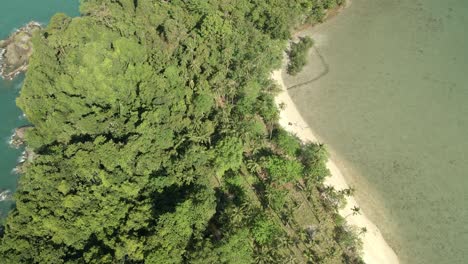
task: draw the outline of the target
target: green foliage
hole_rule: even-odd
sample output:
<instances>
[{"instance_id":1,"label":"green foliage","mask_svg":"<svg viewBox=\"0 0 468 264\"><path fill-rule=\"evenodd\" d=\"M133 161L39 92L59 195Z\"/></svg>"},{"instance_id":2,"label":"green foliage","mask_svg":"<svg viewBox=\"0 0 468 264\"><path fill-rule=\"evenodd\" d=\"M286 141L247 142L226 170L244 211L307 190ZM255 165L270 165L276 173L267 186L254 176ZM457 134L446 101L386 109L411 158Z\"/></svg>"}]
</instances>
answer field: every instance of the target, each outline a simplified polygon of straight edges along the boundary
<instances>
[{"instance_id":1,"label":"green foliage","mask_svg":"<svg viewBox=\"0 0 468 264\"><path fill-rule=\"evenodd\" d=\"M307 54L309 50L313 45L313 41L310 37L306 36L307 37L301 37L297 43L292 43L290 49L288 53L289 57L289 63L287 69L288 73L291 75L295 75L301 71L302 69L306 64L306 60Z\"/></svg>"},{"instance_id":2,"label":"green foliage","mask_svg":"<svg viewBox=\"0 0 468 264\"><path fill-rule=\"evenodd\" d=\"M335 8L337 5L341 5L344 4L344 0L325 0L321 2L323 3L322 4L324 8L328 10L331 9Z\"/></svg>"},{"instance_id":3,"label":"green foliage","mask_svg":"<svg viewBox=\"0 0 468 264\"><path fill-rule=\"evenodd\" d=\"M273 157L269 157L265 165L270 176L272 181L281 184L297 181L297 180L301 179L302 175L303 166L299 162L295 160L291 160L275 156L271 156Z\"/></svg>"},{"instance_id":4,"label":"green foliage","mask_svg":"<svg viewBox=\"0 0 468 264\"><path fill-rule=\"evenodd\" d=\"M285 151L286 154L292 157L296 156L300 151L301 149L301 144L297 138L289 133L283 129L280 128L275 131L273 139L280 149Z\"/></svg>"},{"instance_id":5,"label":"green foliage","mask_svg":"<svg viewBox=\"0 0 468 264\"><path fill-rule=\"evenodd\" d=\"M326 162L328 158L328 153L325 145L321 144L308 143L304 147L301 152L301 160L305 168L304 173L307 179L316 182L322 182L327 175L328 177L330 173L326 165Z\"/></svg>"},{"instance_id":6,"label":"green foliage","mask_svg":"<svg viewBox=\"0 0 468 264\"><path fill-rule=\"evenodd\" d=\"M265 245L274 243L277 238L280 234L281 231L278 228L273 222L265 217L260 217L255 223L252 230L253 236L256 242L261 245Z\"/></svg>"},{"instance_id":7,"label":"green foliage","mask_svg":"<svg viewBox=\"0 0 468 264\"><path fill-rule=\"evenodd\" d=\"M239 138L229 137L230 138L225 138L217 144L215 154L216 158L215 159L215 165L218 169L217 174L218 176L222 176L226 170L234 170L239 169L242 162L242 158L243 148L242 143Z\"/></svg>"},{"instance_id":8,"label":"green foliage","mask_svg":"<svg viewBox=\"0 0 468 264\"><path fill-rule=\"evenodd\" d=\"M286 207L290 199L289 193L290 192L286 189L269 188L266 195L267 197L269 206L271 206L274 210L279 211L280 211Z\"/></svg>"},{"instance_id":9,"label":"green foliage","mask_svg":"<svg viewBox=\"0 0 468 264\"><path fill-rule=\"evenodd\" d=\"M332 10L341 6L345 3L345 0L320 0L322 1L317 1L314 5L310 7L310 12L307 18L307 21L312 24L319 23L323 22L326 16L328 11Z\"/></svg>"},{"instance_id":10,"label":"green foliage","mask_svg":"<svg viewBox=\"0 0 468 264\"><path fill-rule=\"evenodd\" d=\"M307 262L306 256L315 261L333 255L337 263L357 257L358 248L343 224L334 222L337 210L331 198L343 195L323 188L321 181L326 175L326 152L315 145L304 146L294 137L277 128L278 112L274 100L274 86L268 78L273 68L280 66L283 50L293 27L305 21L317 7L331 6L314 0L274 1L247 0L233 1L185 1L83 0L81 6L82 17L70 18L60 13L53 17L48 27L34 38L34 50L25 82L17 102L34 126L26 135L28 146L37 154L19 181L15 207L0 229L0 259L5 263L270 263ZM322 237L308 240L302 236L302 227L291 213L302 195L310 197L312 214L307 220L321 226ZM293 186L306 190L300 196ZM339 248L342 239L346 250Z\"/></svg>"}]
</instances>

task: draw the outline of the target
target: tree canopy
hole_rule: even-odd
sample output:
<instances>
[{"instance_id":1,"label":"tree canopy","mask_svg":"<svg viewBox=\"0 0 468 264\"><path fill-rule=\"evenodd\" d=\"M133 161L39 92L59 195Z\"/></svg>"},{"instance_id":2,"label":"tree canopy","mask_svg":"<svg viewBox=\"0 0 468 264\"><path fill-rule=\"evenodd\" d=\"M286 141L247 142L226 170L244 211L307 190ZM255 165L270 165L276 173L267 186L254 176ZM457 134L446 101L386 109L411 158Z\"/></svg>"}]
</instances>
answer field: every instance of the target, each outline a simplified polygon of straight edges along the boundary
<instances>
[{"instance_id":1,"label":"tree canopy","mask_svg":"<svg viewBox=\"0 0 468 264\"><path fill-rule=\"evenodd\" d=\"M307 37L301 37L297 43L292 43L291 46L290 50L288 52L289 58L289 62L287 70L290 75L294 75L298 74L307 63L306 58L307 54L309 50L313 45L313 41L310 37L306 36Z\"/></svg>"},{"instance_id":2,"label":"tree canopy","mask_svg":"<svg viewBox=\"0 0 468 264\"><path fill-rule=\"evenodd\" d=\"M34 127L26 135L28 146L37 154L21 177L15 198L16 204L5 223L0 242L0 259L6 263L274 263L337 262L360 263L359 242L337 213L338 205L327 198L330 194L322 183L327 173L323 149L316 145L304 145L277 126L278 110L274 102L276 87L269 79L270 72L281 65L282 53L294 27L318 15L325 8L320 0L269 1L253 0L195 0L191 1L83 0L80 9L82 17L70 18L63 14L55 15L46 29L34 36L34 51L23 88L17 102Z\"/></svg>"}]
</instances>

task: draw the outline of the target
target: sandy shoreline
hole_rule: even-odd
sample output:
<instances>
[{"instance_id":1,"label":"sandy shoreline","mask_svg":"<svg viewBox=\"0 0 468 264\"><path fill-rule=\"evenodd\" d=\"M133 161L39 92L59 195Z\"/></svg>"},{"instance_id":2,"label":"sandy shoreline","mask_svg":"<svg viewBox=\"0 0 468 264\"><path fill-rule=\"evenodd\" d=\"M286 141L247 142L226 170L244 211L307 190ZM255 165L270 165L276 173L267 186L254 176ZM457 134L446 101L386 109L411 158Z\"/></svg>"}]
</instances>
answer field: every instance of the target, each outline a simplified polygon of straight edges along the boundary
<instances>
[{"instance_id":1,"label":"sandy shoreline","mask_svg":"<svg viewBox=\"0 0 468 264\"><path fill-rule=\"evenodd\" d=\"M398 258L393 250L386 242L381 234L380 230L369 220L361 210L361 214L357 215L353 215L352 207L358 206L354 198L350 197L345 208L339 211L342 216L347 216L346 219L349 224L360 227L365 227L368 231L362 236L363 246L363 258L366 264L390 264L399 263ZM279 84L282 90L275 99L277 105L285 104L280 113L280 125L288 131L294 134L303 141L317 142L317 139L309 127L300 114L288 93L282 77L282 70L277 70L272 73L271 78ZM326 183L334 187L338 190L349 188L341 172L333 161L329 160L327 164L332 176L327 178Z\"/></svg>"}]
</instances>

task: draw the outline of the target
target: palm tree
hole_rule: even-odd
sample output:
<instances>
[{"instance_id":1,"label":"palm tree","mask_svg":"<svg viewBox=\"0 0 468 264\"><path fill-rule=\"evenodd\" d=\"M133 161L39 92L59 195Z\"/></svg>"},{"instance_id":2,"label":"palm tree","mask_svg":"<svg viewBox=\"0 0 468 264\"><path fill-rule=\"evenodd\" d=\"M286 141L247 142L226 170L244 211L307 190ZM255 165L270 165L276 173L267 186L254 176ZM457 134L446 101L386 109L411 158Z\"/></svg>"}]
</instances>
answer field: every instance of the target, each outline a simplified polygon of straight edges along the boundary
<instances>
[{"instance_id":1,"label":"palm tree","mask_svg":"<svg viewBox=\"0 0 468 264\"><path fill-rule=\"evenodd\" d=\"M260 164L259 163L259 162L252 160L248 160L247 162L247 166L248 170L252 173L258 173L256 174L260 173L260 172L262 168Z\"/></svg>"},{"instance_id":2,"label":"palm tree","mask_svg":"<svg viewBox=\"0 0 468 264\"><path fill-rule=\"evenodd\" d=\"M355 207L351 208L352 213L346 216L345 218L350 217L348 216L354 215L352 216L358 215L362 212L361 211L360 207L354 206Z\"/></svg>"},{"instance_id":3,"label":"palm tree","mask_svg":"<svg viewBox=\"0 0 468 264\"><path fill-rule=\"evenodd\" d=\"M362 227L359 232L359 236L360 235L367 233L367 231L368 231L366 227Z\"/></svg>"},{"instance_id":4,"label":"palm tree","mask_svg":"<svg viewBox=\"0 0 468 264\"><path fill-rule=\"evenodd\" d=\"M354 195L355 191L356 191L355 188L351 187L348 187L350 188L344 189L341 191L344 195L349 197Z\"/></svg>"}]
</instances>

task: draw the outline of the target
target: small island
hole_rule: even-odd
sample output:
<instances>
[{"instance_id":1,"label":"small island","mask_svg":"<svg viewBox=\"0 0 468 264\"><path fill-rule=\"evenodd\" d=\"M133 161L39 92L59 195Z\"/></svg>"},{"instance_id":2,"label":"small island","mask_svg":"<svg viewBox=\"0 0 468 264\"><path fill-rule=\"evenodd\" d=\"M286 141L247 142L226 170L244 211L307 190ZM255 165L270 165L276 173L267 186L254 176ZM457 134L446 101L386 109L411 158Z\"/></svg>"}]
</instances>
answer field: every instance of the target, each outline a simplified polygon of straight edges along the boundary
<instances>
[{"instance_id":1,"label":"small island","mask_svg":"<svg viewBox=\"0 0 468 264\"><path fill-rule=\"evenodd\" d=\"M32 21L25 26L15 31L10 37L5 40L0 40L0 76L4 79L11 80L20 73L26 71L28 67L29 58L32 54L33 50L32 43L32 37L35 32L41 29L41 25L39 23Z\"/></svg>"}]
</instances>

